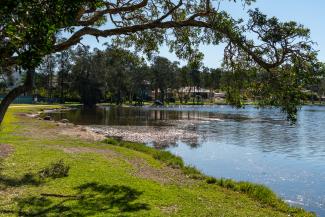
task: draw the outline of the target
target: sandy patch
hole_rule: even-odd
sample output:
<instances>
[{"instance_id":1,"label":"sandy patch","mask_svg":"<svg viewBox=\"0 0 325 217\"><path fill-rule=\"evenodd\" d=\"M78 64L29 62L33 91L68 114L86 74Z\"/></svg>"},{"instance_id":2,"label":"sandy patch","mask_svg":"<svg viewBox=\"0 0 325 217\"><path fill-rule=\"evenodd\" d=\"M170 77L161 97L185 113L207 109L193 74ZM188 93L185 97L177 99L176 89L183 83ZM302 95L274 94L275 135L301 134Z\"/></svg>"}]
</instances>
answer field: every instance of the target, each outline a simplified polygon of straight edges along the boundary
<instances>
[{"instance_id":1,"label":"sandy patch","mask_svg":"<svg viewBox=\"0 0 325 217\"><path fill-rule=\"evenodd\" d=\"M9 156L14 150L12 146L7 144L0 144L0 158L4 158Z\"/></svg>"},{"instance_id":2,"label":"sandy patch","mask_svg":"<svg viewBox=\"0 0 325 217\"><path fill-rule=\"evenodd\" d=\"M99 133L92 130L88 127L76 126L74 126L70 124L57 123L57 124L59 127L59 134L73 137L88 140L97 141L101 141L105 139L107 137L103 134Z\"/></svg>"},{"instance_id":3,"label":"sandy patch","mask_svg":"<svg viewBox=\"0 0 325 217\"><path fill-rule=\"evenodd\" d=\"M132 165L133 165L134 169L133 175L134 175L138 177L152 180L162 184L179 183L187 184L190 180L185 177L181 170L172 168L167 166L165 166L161 168L154 168L149 165L146 161L140 158L132 158L127 161Z\"/></svg>"}]
</instances>

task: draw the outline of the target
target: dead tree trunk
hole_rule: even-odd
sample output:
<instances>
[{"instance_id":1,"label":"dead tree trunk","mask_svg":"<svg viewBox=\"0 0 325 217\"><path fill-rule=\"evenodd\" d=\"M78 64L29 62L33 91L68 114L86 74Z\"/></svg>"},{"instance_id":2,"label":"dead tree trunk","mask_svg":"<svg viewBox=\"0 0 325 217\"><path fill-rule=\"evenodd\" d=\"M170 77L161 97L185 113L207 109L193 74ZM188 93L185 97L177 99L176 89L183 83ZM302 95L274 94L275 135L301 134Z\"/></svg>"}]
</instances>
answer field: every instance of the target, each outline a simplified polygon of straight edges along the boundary
<instances>
[{"instance_id":1,"label":"dead tree trunk","mask_svg":"<svg viewBox=\"0 0 325 217\"><path fill-rule=\"evenodd\" d=\"M32 90L33 88L33 82L34 70L28 70L26 75L26 79L23 85L16 87L9 92L1 102L0 105L0 124L1 124L3 120L9 106L16 98L24 93L25 93Z\"/></svg>"}]
</instances>

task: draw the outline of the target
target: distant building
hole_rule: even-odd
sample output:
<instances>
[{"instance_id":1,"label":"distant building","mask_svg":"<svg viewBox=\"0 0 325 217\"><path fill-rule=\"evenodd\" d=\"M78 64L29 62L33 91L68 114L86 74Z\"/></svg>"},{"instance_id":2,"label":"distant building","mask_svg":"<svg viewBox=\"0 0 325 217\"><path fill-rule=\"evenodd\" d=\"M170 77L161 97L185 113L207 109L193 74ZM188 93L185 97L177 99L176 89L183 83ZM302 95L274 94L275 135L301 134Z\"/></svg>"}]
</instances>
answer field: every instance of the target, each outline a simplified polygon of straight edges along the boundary
<instances>
[{"instance_id":1,"label":"distant building","mask_svg":"<svg viewBox=\"0 0 325 217\"><path fill-rule=\"evenodd\" d=\"M220 92L216 92L212 90L207 89L198 87L184 87L179 89L179 92L182 93L188 94L192 96L201 96L201 97L206 99L211 98L220 99L224 99L225 97L225 93Z\"/></svg>"},{"instance_id":2,"label":"distant building","mask_svg":"<svg viewBox=\"0 0 325 217\"><path fill-rule=\"evenodd\" d=\"M219 99L225 99L226 98L226 94L222 92L221 92L216 93L215 91L214 96L214 98Z\"/></svg>"},{"instance_id":3,"label":"distant building","mask_svg":"<svg viewBox=\"0 0 325 217\"><path fill-rule=\"evenodd\" d=\"M166 94L168 98L175 96L176 93L181 94L184 96L193 97L200 97L203 99L224 99L226 96L226 94L222 92L216 92L212 90L207 89L198 87L193 87L187 86L189 87L183 87L179 89L176 91L168 88ZM154 98L155 95L159 95L160 91L158 88L157 93L154 92L156 91L152 91L151 96Z\"/></svg>"}]
</instances>

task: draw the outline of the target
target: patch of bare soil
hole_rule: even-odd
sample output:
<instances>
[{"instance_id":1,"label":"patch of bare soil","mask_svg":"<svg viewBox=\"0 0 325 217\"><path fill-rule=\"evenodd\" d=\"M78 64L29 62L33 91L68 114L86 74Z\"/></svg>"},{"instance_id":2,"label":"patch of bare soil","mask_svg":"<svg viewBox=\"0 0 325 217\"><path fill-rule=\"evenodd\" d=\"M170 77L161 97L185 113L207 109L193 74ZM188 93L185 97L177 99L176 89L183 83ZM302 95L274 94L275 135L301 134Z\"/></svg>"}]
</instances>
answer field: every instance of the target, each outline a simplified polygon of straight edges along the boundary
<instances>
[{"instance_id":1,"label":"patch of bare soil","mask_svg":"<svg viewBox=\"0 0 325 217\"><path fill-rule=\"evenodd\" d=\"M22 117L37 118L41 117L40 116L40 113L18 113L17 115L21 116Z\"/></svg>"},{"instance_id":2,"label":"patch of bare soil","mask_svg":"<svg viewBox=\"0 0 325 217\"><path fill-rule=\"evenodd\" d=\"M7 144L0 144L0 158L4 158L9 156L14 150L12 146Z\"/></svg>"},{"instance_id":3,"label":"patch of bare soil","mask_svg":"<svg viewBox=\"0 0 325 217\"><path fill-rule=\"evenodd\" d=\"M153 180L159 183L164 184L179 183L186 184L190 183L191 180L186 177L182 172L181 170L172 168L167 166L165 166L161 168L154 168L147 163L144 159L138 158L131 158L133 159L128 159L128 161L134 168L134 175L139 177L142 178Z\"/></svg>"},{"instance_id":4,"label":"patch of bare soil","mask_svg":"<svg viewBox=\"0 0 325 217\"><path fill-rule=\"evenodd\" d=\"M97 132L95 132L91 130L87 127L78 126L74 126L70 124L58 123L59 128L58 131L59 134L73 137L88 140L97 141L101 141L105 139L106 137L106 136Z\"/></svg>"},{"instance_id":5,"label":"patch of bare soil","mask_svg":"<svg viewBox=\"0 0 325 217\"><path fill-rule=\"evenodd\" d=\"M64 123L52 121L46 121L53 124L53 126L51 127L40 127L40 122L42 122L45 120L37 120L36 122L32 121L25 122L21 122L20 125L25 126L23 125L28 126L25 131L21 132L19 132L20 135L35 138L57 138L59 134L60 135L69 136L74 138L78 138L86 140L95 141L101 141L105 139L105 135L93 131L85 127L80 126L69 123ZM21 114L22 117L33 118L37 118L37 116L30 116L25 114Z\"/></svg>"},{"instance_id":6,"label":"patch of bare soil","mask_svg":"<svg viewBox=\"0 0 325 217\"><path fill-rule=\"evenodd\" d=\"M179 208L178 209L177 205L172 205L170 206L166 206L160 207L160 210L164 213L170 215L174 214L175 212L176 214Z\"/></svg>"}]
</instances>

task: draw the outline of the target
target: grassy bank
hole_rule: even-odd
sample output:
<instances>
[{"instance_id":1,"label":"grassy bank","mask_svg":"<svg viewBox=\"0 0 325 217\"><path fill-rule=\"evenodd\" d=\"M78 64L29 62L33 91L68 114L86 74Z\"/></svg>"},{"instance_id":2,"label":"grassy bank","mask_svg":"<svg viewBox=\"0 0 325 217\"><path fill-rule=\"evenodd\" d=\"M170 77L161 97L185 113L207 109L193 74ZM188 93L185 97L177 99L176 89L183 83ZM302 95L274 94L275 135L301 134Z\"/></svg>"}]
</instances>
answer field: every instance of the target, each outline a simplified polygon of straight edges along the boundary
<instances>
[{"instance_id":1,"label":"grassy bank","mask_svg":"<svg viewBox=\"0 0 325 217\"><path fill-rule=\"evenodd\" d=\"M23 107L15 106L10 109L1 128L0 135L0 216L314 216L300 209L292 208L277 198L273 192L263 186L249 183L207 177L194 168L185 166L182 159L164 151L159 151L140 144L110 139L103 141L95 141L82 135L83 129L71 131L72 125L60 124L49 121L43 121L28 117L22 113L34 113L46 107L40 106Z\"/></svg>"}]
</instances>

